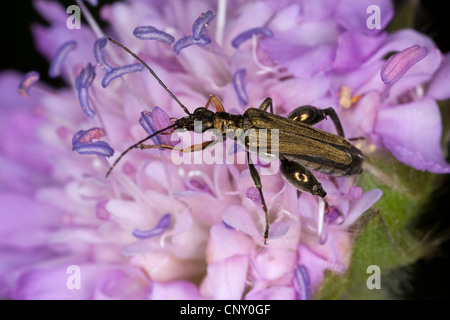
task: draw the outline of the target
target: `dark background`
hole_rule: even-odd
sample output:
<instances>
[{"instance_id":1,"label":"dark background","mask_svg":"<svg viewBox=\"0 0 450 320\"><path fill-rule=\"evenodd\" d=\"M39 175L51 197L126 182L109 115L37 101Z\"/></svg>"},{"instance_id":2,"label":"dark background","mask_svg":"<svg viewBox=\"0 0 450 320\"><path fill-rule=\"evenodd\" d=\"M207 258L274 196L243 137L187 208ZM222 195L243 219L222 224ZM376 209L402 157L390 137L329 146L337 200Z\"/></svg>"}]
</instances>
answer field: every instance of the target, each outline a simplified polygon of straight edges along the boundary
<instances>
[{"instance_id":1,"label":"dark background","mask_svg":"<svg viewBox=\"0 0 450 320\"><path fill-rule=\"evenodd\" d=\"M450 236L450 214L449 210L450 182L450 175L440 177L436 192L427 205L425 211L418 220L415 226L418 230L427 231L432 230L443 242L438 250L423 258L413 265L400 270L398 274L405 279L396 292L397 297L401 299L445 299L450 298L450 241L446 239ZM41 80L59 88L63 83L58 79L49 79L47 75L49 62L36 52L30 29L31 23L47 24L33 8L31 0L22 0L20 1L4 1L2 5L4 9L0 20L1 28L1 48L0 70L9 69L15 69L25 73L31 70L37 70L41 75ZM441 51L445 53L450 51L450 17L446 6L442 6L443 1L427 1L401 0L394 1L397 11L407 14L411 4L415 4L414 14L408 16L410 25L419 31L428 35L434 40ZM86 4L98 22L102 23L98 17L98 9ZM76 3L72 1L59 1L66 7ZM110 3L115 1L100 0L98 4Z\"/></svg>"}]
</instances>

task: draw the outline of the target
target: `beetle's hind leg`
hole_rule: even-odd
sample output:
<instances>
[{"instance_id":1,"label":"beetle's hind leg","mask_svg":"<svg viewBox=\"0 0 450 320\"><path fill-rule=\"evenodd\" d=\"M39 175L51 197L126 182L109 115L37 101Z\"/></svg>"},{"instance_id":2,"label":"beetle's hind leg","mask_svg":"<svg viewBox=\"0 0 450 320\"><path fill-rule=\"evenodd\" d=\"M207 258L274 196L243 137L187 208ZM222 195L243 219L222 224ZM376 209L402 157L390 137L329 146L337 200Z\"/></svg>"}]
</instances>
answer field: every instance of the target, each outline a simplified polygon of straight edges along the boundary
<instances>
[{"instance_id":1,"label":"beetle's hind leg","mask_svg":"<svg viewBox=\"0 0 450 320\"><path fill-rule=\"evenodd\" d=\"M297 121L310 125L314 125L323 120L328 116L330 117L334 124L337 132L339 136L345 137L344 134L343 128L339 119L334 109L330 107L331 108L321 109L310 105L306 105L297 108L293 110L293 111L289 113L288 118Z\"/></svg>"},{"instance_id":2,"label":"beetle's hind leg","mask_svg":"<svg viewBox=\"0 0 450 320\"><path fill-rule=\"evenodd\" d=\"M297 189L305 192L325 198L326 193L321 184L310 170L296 162L288 160L282 157L280 158L281 164L280 168L282 176L286 180Z\"/></svg>"},{"instance_id":3,"label":"beetle's hind leg","mask_svg":"<svg viewBox=\"0 0 450 320\"><path fill-rule=\"evenodd\" d=\"M291 161L281 157L280 160L281 163L280 168L281 173L284 179L287 181L298 190L306 192L311 194L316 195L321 197L325 204L325 212L328 212L329 208L328 203L325 198L326 194L327 194L320 183L311 171L298 163L294 161Z\"/></svg>"},{"instance_id":4,"label":"beetle's hind leg","mask_svg":"<svg viewBox=\"0 0 450 320\"><path fill-rule=\"evenodd\" d=\"M258 172L254 164L253 163L249 152L247 150L247 159L249 171L256 188L258 191L260 196L262 209L263 209L265 216L266 223L264 235L264 244L266 245L268 244L269 232L269 218L267 206L264 197L262 190L262 186L260 177Z\"/></svg>"}]
</instances>

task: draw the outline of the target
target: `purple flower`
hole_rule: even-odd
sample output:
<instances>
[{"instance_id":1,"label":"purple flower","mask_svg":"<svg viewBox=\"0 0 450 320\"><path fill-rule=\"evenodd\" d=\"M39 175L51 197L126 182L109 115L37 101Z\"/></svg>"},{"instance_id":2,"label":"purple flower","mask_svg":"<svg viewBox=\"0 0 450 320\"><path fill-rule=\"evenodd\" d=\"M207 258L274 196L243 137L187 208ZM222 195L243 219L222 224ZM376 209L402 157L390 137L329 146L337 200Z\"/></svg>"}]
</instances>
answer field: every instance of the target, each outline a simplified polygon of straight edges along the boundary
<instances>
[{"instance_id":1,"label":"purple flower","mask_svg":"<svg viewBox=\"0 0 450 320\"><path fill-rule=\"evenodd\" d=\"M309 299L321 285L326 269L343 275L350 267L354 237L348 228L381 197L381 190L364 190L351 179L316 174L325 189L330 207L327 212L321 199L296 190L276 172L261 179L271 221L269 246L263 246L264 216L260 205L261 199L245 164L174 164L168 151L149 150L128 152L107 180L104 175L120 152L151 134L173 124L173 118L185 117L186 113L151 76L144 68L119 48L108 43L100 27L91 19L76 32L66 28L66 10L56 2L36 1L36 7L49 22L49 27L33 26L37 48L52 62L52 70L60 73L73 90L49 88L43 83L25 99L17 93L17 87L25 93L35 78L11 72L0 73L0 96L3 113L0 119L2 177L0 187L0 206L6 210L0 217L0 295L5 298L26 299ZM364 136L369 142L364 154L386 148L401 161L420 170L449 173L450 166L445 162L439 145L442 129L436 100L449 98L449 56L444 57L428 38L414 31L403 30L388 35L383 29L394 15L390 0L377 1L383 12L380 29L367 29L367 10L372 1L286 2L251 2L225 8L214 1L206 1L200 11L196 2L185 1L176 8L159 1L131 0L102 7L101 16L112 28L107 31L142 57L190 111L205 104L210 94L219 95L227 112L242 114L249 104L256 108L268 96L273 98L275 113L284 116L300 105L335 106L349 137ZM174 144L169 135L160 134L153 139L154 144ZM224 154L227 161L243 154L232 145ZM334 133L329 120L316 126ZM384 58L390 51L401 53L387 62ZM199 152L191 154L195 161L203 156ZM140 41L134 37L164 41ZM409 55L402 52L406 48L413 48Z\"/></svg>"}]
</instances>

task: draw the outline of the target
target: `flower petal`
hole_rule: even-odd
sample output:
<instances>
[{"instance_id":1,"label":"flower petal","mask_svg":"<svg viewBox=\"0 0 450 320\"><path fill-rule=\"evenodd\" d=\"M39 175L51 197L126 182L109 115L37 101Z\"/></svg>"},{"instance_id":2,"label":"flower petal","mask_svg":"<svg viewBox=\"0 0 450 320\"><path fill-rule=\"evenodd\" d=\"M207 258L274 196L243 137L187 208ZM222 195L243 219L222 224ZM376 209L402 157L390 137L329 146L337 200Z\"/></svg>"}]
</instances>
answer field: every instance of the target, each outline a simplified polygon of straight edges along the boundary
<instances>
[{"instance_id":1,"label":"flower petal","mask_svg":"<svg viewBox=\"0 0 450 320\"><path fill-rule=\"evenodd\" d=\"M166 112L162 109L156 106L151 112L145 111L141 112L141 117L139 118L139 122L148 135L152 135L155 132L165 128L173 124ZM156 145L165 144L169 145L173 145L177 141L172 141L170 135L165 135L161 134L152 138L153 143Z\"/></svg>"},{"instance_id":2,"label":"flower petal","mask_svg":"<svg viewBox=\"0 0 450 320\"><path fill-rule=\"evenodd\" d=\"M338 45L335 58L333 62L333 69L340 71L345 71L354 70L361 66L364 62L372 56L372 55L386 39L387 35L383 33L379 36L375 37L356 32L347 31L339 35L338 41Z\"/></svg>"},{"instance_id":3,"label":"flower petal","mask_svg":"<svg viewBox=\"0 0 450 320\"><path fill-rule=\"evenodd\" d=\"M269 239L277 239L282 237L288 232L290 227L292 223L292 221L279 221L272 223L270 226Z\"/></svg>"},{"instance_id":4,"label":"flower petal","mask_svg":"<svg viewBox=\"0 0 450 320\"><path fill-rule=\"evenodd\" d=\"M434 75L432 80L426 93L427 96L438 100L444 100L450 98L450 53L447 53L437 72Z\"/></svg>"},{"instance_id":5,"label":"flower petal","mask_svg":"<svg viewBox=\"0 0 450 320\"><path fill-rule=\"evenodd\" d=\"M441 140L442 130L441 115L437 104L434 100L428 99L421 99L414 102L380 110L375 128L375 131L381 138L385 147L391 151L397 159L419 170L425 170L436 173L446 173L450 172L450 165L445 161L440 144Z\"/></svg>"},{"instance_id":6,"label":"flower petal","mask_svg":"<svg viewBox=\"0 0 450 320\"><path fill-rule=\"evenodd\" d=\"M241 299L245 286L248 264L248 258L245 256L234 256L223 261L209 264L207 268L207 273L210 280L215 300L232 300Z\"/></svg>"},{"instance_id":7,"label":"flower petal","mask_svg":"<svg viewBox=\"0 0 450 320\"><path fill-rule=\"evenodd\" d=\"M267 288L262 289L258 288L256 290L252 290L245 296L245 300L294 300L296 293L292 287L274 285Z\"/></svg>"},{"instance_id":8,"label":"flower petal","mask_svg":"<svg viewBox=\"0 0 450 320\"><path fill-rule=\"evenodd\" d=\"M354 222L367 210L380 199L383 193L378 189L375 189L364 192L360 198L351 202L350 208L348 213L345 218L344 223L346 226L350 226Z\"/></svg>"},{"instance_id":9,"label":"flower petal","mask_svg":"<svg viewBox=\"0 0 450 320\"><path fill-rule=\"evenodd\" d=\"M149 298L151 300L196 300L201 298L198 288L192 283L187 281L173 281L164 283L156 281L151 282Z\"/></svg>"},{"instance_id":10,"label":"flower petal","mask_svg":"<svg viewBox=\"0 0 450 320\"><path fill-rule=\"evenodd\" d=\"M222 215L223 221L229 226L237 230L245 233L249 235L254 237L258 235L259 233L255 225L248 212L241 207L233 205L233 206L228 207Z\"/></svg>"},{"instance_id":11,"label":"flower petal","mask_svg":"<svg viewBox=\"0 0 450 320\"><path fill-rule=\"evenodd\" d=\"M21 274L17 280L15 288L12 293L13 299L24 300L55 300L59 299L78 300L92 299L95 289L96 280L105 272L105 267L93 264L82 264L76 265L80 273L80 289L69 290L69 282L74 271L67 273L68 268L71 264L32 269Z\"/></svg>"},{"instance_id":12,"label":"flower petal","mask_svg":"<svg viewBox=\"0 0 450 320\"><path fill-rule=\"evenodd\" d=\"M392 2L389 0L380 0L376 1L370 0L361 0L357 1L347 0L341 0L336 9L336 19L341 26L350 31L354 31L373 35L378 33L385 28L394 15L394 10ZM371 30L373 19L375 19L374 28ZM380 22L378 26L376 22Z\"/></svg>"}]
</instances>

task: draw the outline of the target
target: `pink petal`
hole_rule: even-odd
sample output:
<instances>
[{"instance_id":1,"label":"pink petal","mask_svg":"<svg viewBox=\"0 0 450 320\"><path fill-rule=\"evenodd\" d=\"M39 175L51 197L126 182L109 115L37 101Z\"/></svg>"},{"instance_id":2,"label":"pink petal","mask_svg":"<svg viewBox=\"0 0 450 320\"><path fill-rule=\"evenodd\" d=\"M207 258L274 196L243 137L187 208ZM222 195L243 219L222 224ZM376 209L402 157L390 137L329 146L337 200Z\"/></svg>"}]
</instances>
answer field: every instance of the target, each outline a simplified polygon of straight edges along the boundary
<instances>
[{"instance_id":1,"label":"pink petal","mask_svg":"<svg viewBox=\"0 0 450 320\"><path fill-rule=\"evenodd\" d=\"M439 100L444 100L450 98L450 53L447 53L444 59L436 73L434 75L426 94L428 97L433 98Z\"/></svg>"},{"instance_id":2,"label":"pink petal","mask_svg":"<svg viewBox=\"0 0 450 320\"><path fill-rule=\"evenodd\" d=\"M95 291L96 279L105 272L105 267L99 266L95 264L79 264L80 288L69 289L67 282L73 283L70 277L75 275L75 271L68 272L70 264L38 269L34 269L23 273L17 280L16 285L12 293L12 298L20 300L79 300L92 299Z\"/></svg>"},{"instance_id":3,"label":"pink petal","mask_svg":"<svg viewBox=\"0 0 450 320\"><path fill-rule=\"evenodd\" d=\"M374 189L363 193L360 198L351 202L350 209L345 219L344 224L348 226L354 222L367 210L375 203L379 200L382 195L382 191L378 189Z\"/></svg>"},{"instance_id":4,"label":"pink petal","mask_svg":"<svg viewBox=\"0 0 450 320\"><path fill-rule=\"evenodd\" d=\"M376 34L383 30L392 18L394 13L392 2L388 0L381 0L377 1L369 0L360 0L356 1L348 0L341 0L336 9L336 18L339 24L348 30L369 34ZM380 29L369 29L367 26L367 21L373 13L367 13L367 9L372 5L376 5L379 9L380 17Z\"/></svg>"},{"instance_id":5,"label":"pink petal","mask_svg":"<svg viewBox=\"0 0 450 320\"><path fill-rule=\"evenodd\" d=\"M164 283L153 281L150 287L149 299L154 300L196 300L201 298L198 288L193 283L186 281L176 281Z\"/></svg>"},{"instance_id":6,"label":"pink petal","mask_svg":"<svg viewBox=\"0 0 450 320\"><path fill-rule=\"evenodd\" d=\"M390 108L383 109L379 112L378 121L376 124L375 131L381 138L385 146L401 161L419 170L425 170L437 173L445 173L450 172L450 165L445 161L440 143L441 141L442 130L441 115L436 102L430 99L421 99L410 103Z\"/></svg>"},{"instance_id":7,"label":"pink petal","mask_svg":"<svg viewBox=\"0 0 450 320\"><path fill-rule=\"evenodd\" d=\"M294 268L296 261L295 261L297 256L295 251L285 250L278 248L273 249L268 249L258 254L254 259L254 263L253 265L260 279L270 280L274 280L280 278L285 274L291 272Z\"/></svg>"},{"instance_id":8,"label":"pink petal","mask_svg":"<svg viewBox=\"0 0 450 320\"><path fill-rule=\"evenodd\" d=\"M248 266L248 258L245 256L234 256L223 261L214 263L208 265L207 270L208 276L210 280L214 295L214 299L223 300L232 300L241 299L246 283L245 284Z\"/></svg>"},{"instance_id":9,"label":"pink petal","mask_svg":"<svg viewBox=\"0 0 450 320\"><path fill-rule=\"evenodd\" d=\"M248 212L239 206L233 205L225 210L222 216L222 220L229 226L237 230L247 234L253 237L257 237L259 233L253 221Z\"/></svg>"}]
</instances>

